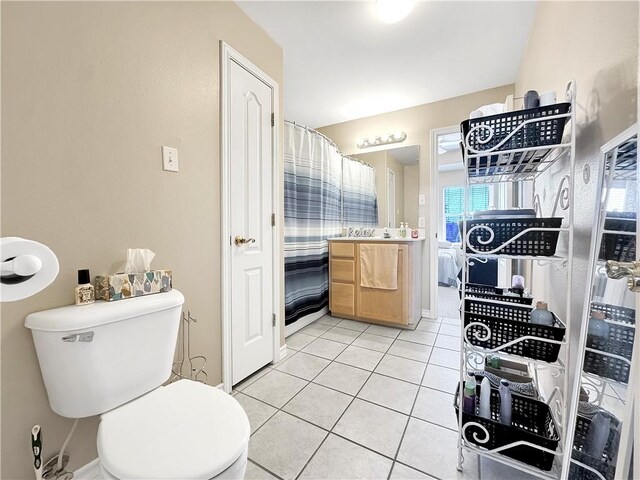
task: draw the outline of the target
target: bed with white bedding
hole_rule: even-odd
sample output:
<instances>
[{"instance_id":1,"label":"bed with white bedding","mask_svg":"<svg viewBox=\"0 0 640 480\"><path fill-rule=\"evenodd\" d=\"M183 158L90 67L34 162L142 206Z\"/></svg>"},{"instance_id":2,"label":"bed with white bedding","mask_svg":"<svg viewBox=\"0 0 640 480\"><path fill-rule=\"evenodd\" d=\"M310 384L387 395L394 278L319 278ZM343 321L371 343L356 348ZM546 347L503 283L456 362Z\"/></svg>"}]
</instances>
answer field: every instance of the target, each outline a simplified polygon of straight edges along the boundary
<instances>
[{"instance_id":1,"label":"bed with white bedding","mask_svg":"<svg viewBox=\"0 0 640 480\"><path fill-rule=\"evenodd\" d=\"M438 285L457 287L459 282L458 276L461 266L461 257L462 252L460 247L454 244L447 242L439 242L438 255Z\"/></svg>"}]
</instances>

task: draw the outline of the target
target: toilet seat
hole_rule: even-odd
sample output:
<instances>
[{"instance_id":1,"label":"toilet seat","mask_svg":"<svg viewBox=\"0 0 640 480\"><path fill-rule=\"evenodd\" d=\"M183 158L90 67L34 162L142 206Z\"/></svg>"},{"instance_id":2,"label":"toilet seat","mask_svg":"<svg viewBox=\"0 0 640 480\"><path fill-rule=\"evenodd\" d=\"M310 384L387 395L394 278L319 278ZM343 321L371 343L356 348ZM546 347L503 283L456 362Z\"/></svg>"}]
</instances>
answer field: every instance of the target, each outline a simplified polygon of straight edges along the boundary
<instances>
[{"instance_id":1,"label":"toilet seat","mask_svg":"<svg viewBox=\"0 0 640 480\"><path fill-rule=\"evenodd\" d=\"M97 444L100 461L103 468L113 476L120 479L209 479L215 477L233 464L246 452L250 433L249 421L242 407L233 397L216 388L188 380L182 380L164 387L160 387L133 401L102 415L98 431Z\"/></svg>"}]
</instances>

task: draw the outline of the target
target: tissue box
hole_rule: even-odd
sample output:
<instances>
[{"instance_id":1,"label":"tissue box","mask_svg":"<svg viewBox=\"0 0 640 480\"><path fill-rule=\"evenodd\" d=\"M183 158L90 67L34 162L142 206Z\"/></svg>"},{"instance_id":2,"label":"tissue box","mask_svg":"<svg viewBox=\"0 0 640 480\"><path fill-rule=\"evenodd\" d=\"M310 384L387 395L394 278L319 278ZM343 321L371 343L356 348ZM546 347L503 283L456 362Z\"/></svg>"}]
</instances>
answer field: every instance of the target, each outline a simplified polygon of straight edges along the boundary
<instances>
[{"instance_id":1,"label":"tissue box","mask_svg":"<svg viewBox=\"0 0 640 480\"><path fill-rule=\"evenodd\" d=\"M141 273L131 274L120 273L115 275L101 276L97 276L95 280L96 295L96 299L111 301L158 293L169 292L172 288L172 272L169 270L152 270Z\"/></svg>"}]
</instances>

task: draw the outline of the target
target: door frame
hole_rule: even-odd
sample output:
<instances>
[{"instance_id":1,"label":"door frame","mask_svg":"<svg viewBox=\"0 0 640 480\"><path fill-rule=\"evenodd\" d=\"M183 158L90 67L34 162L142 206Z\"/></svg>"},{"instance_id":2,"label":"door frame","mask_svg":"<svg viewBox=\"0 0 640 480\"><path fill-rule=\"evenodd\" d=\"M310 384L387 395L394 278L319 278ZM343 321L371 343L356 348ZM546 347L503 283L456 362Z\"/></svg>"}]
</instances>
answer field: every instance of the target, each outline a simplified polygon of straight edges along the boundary
<instances>
[{"instance_id":1,"label":"door frame","mask_svg":"<svg viewBox=\"0 0 640 480\"><path fill-rule=\"evenodd\" d=\"M430 207L428 212L429 218L429 257L431 265L430 272L430 292L429 313L432 318L438 318L438 240L437 234L439 229L440 215L439 207L440 203L440 192L438 162L438 136L449 133L459 133L459 126L455 125L453 126L443 127L430 130L430 152L429 173Z\"/></svg>"},{"instance_id":2,"label":"door frame","mask_svg":"<svg viewBox=\"0 0 640 480\"><path fill-rule=\"evenodd\" d=\"M274 116L272 131L272 204L275 221L272 229L273 289L273 307L275 318L275 325L272 329L273 339L273 363L279 362L281 355L280 341L281 321L280 308L282 303L280 296L281 269L280 208L280 164L278 160L279 118L279 87L277 82L230 46L225 41L220 41L220 153L221 175L221 313L222 335L222 379L224 391L230 393L232 389L232 341L231 294L231 243L230 220L231 201L230 170L230 134L229 123L231 106L228 96L230 92L230 73L229 64L233 61L270 87L272 91L272 109Z\"/></svg>"}]
</instances>

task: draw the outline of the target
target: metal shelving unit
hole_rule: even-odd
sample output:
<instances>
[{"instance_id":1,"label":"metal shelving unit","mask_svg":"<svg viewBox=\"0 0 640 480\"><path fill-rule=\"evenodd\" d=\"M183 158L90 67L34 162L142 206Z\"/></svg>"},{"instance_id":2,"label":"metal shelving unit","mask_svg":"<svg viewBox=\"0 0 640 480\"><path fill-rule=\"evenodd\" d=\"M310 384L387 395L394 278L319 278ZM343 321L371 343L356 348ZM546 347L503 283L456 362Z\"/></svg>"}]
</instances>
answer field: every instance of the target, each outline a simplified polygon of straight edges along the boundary
<instances>
[{"instance_id":1,"label":"metal shelving unit","mask_svg":"<svg viewBox=\"0 0 640 480\"><path fill-rule=\"evenodd\" d=\"M561 474L568 414L567 394L570 390L568 374L570 326L574 228L573 197L575 170L575 109L576 87L573 81L567 85L566 99L571 105L567 113L528 119L513 129L501 142L487 150L476 150L469 145L469 136L483 129L487 138L479 143L488 143L494 133L491 127L480 125L471 128L461 144L466 172L466 193L472 185L508 182L531 182L532 188L531 206L535 209L537 217L542 217L542 207L539 194L536 190L536 180L557 162L567 162L569 174L563 176L557 186L551 217L555 217L559 210L566 212L560 228L529 228L502 242L499 247L483 252L479 251L471 245L471 239L484 246L493 241L494 233L489 226L467 228L469 205L465 197L465 213L461 235L464 255L461 308L460 373L460 403L462 403L462 387L466 370L475 371L483 368L485 356L491 355L527 364L536 385L540 387L538 380L542 371L555 378L556 385L551 392L540 392L540 399L549 406L560 438L556 452L526 441L516 441L497 448L489 449L482 446L490 441L489 431L481 424L473 421L462 424L463 407L459 407L458 422L461 426L458 436L458 471L464 470L464 452L471 452L494 460L540 478L557 479ZM484 259L502 259L527 261L530 269L552 265L566 272L567 279L566 286L567 300L562 318L556 313L565 326L565 335L562 341L529 336L523 336L490 349L473 345L471 335L477 340L489 339L493 333L487 325L477 322L465 323L467 298L493 304L513 305L496 300L474 298L466 292L470 260L487 261ZM536 128L538 122L560 119L567 122L561 144L505 150L500 150L514 135L523 134L523 129ZM526 233L533 232L557 232L566 248L566 253L557 253L553 256L509 255L500 252ZM551 363L508 353L503 349L532 339L561 346L557 361ZM555 456L552 469L547 471L511 458L503 453L522 444ZM468 437L470 427L473 427L472 439Z\"/></svg>"}]
</instances>

